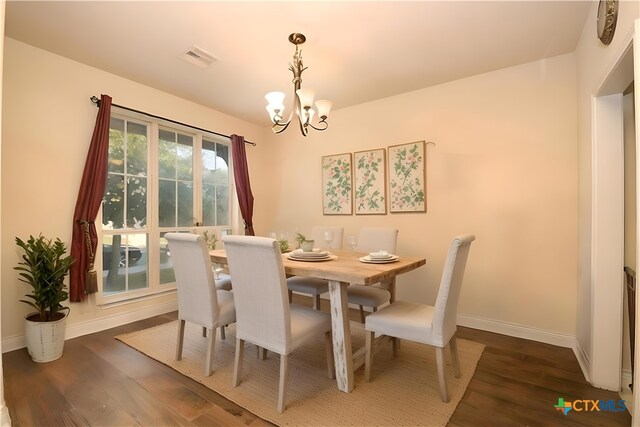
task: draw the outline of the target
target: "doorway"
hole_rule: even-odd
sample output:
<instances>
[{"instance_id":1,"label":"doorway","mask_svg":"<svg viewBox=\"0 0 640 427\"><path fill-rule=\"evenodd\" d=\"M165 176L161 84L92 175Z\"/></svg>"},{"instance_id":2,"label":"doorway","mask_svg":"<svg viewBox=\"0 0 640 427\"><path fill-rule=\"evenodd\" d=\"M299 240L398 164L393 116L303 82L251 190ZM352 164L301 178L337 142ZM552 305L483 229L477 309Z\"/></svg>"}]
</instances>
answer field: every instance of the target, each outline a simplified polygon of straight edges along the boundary
<instances>
[{"instance_id":1,"label":"doorway","mask_svg":"<svg viewBox=\"0 0 640 427\"><path fill-rule=\"evenodd\" d=\"M592 99L592 181L591 322L590 381L595 386L619 392L631 382L630 363L628 348L629 340L625 345L624 327L625 279L623 270L625 263L637 268L638 244L636 227L638 198L635 194L638 187L638 145L635 131L629 132L635 128L634 107L635 102L632 92L635 71L633 38L629 36L629 41L596 91ZM630 408L638 408L639 393L624 398ZM627 157L625 162L625 132L632 140L627 143ZM627 168L627 185L626 208L625 203L625 163ZM638 293L636 293L636 318L638 318ZM638 352L634 352L637 367ZM637 368L634 377L638 378Z\"/></svg>"}]
</instances>

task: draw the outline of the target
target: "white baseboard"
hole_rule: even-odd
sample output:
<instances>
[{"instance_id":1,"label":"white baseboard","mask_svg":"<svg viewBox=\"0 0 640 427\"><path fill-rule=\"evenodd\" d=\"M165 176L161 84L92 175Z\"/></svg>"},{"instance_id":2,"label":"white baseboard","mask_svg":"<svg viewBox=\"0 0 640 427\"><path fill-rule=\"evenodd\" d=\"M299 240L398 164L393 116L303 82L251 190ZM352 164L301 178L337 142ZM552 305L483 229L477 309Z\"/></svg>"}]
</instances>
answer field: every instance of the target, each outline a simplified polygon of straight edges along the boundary
<instances>
[{"instance_id":1,"label":"white baseboard","mask_svg":"<svg viewBox=\"0 0 640 427\"><path fill-rule=\"evenodd\" d=\"M575 336L533 328L511 323L462 315L457 315L457 321L458 325L530 340L572 349L575 355L586 381L590 382L590 363L589 358L582 347L579 344Z\"/></svg>"},{"instance_id":2,"label":"white baseboard","mask_svg":"<svg viewBox=\"0 0 640 427\"><path fill-rule=\"evenodd\" d=\"M575 344L575 337L571 335L538 329L511 323L463 315L457 315L457 321L458 325L497 333L501 334L550 344L567 348L574 348Z\"/></svg>"},{"instance_id":3,"label":"white baseboard","mask_svg":"<svg viewBox=\"0 0 640 427\"><path fill-rule=\"evenodd\" d=\"M591 370L590 365L590 359L584 349L579 343L576 338L573 349L580 367L586 380L591 384L590 373Z\"/></svg>"},{"instance_id":4,"label":"white baseboard","mask_svg":"<svg viewBox=\"0 0 640 427\"><path fill-rule=\"evenodd\" d=\"M145 308L96 319L67 326L65 340L101 331L158 315L165 314L177 310L177 300L165 303L156 305ZM24 333L2 339L2 351L3 353L19 349L26 346L25 337Z\"/></svg>"}]
</instances>

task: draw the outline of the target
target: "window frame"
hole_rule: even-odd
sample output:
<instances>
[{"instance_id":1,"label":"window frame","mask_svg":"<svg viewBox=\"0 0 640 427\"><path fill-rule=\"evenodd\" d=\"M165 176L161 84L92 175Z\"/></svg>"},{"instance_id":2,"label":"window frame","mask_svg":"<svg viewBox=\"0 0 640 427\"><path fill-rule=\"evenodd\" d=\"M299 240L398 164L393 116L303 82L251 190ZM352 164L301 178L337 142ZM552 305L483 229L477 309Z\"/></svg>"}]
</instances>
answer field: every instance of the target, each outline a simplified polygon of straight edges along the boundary
<instances>
[{"instance_id":1,"label":"window frame","mask_svg":"<svg viewBox=\"0 0 640 427\"><path fill-rule=\"evenodd\" d=\"M176 292L175 282L160 284L160 234L167 232L196 232L215 229L219 237L238 229L238 215L239 211L234 182L231 142L224 137L142 114L119 109L113 106L111 117L142 125L147 127L147 220L144 229L128 228L108 230L102 229L102 220L103 208L101 204L96 221L98 232L98 247L100 254L96 254L95 269L99 271L96 298L97 305L108 305ZM159 146L159 129L193 136L193 224L189 226L159 227L159 168L158 164ZM133 234L147 234L147 287L131 291L126 291L111 295L105 295L103 291L104 284L102 251L103 237L107 235L130 235ZM203 139L228 146L228 172L229 176L228 225L202 226L202 143Z\"/></svg>"}]
</instances>

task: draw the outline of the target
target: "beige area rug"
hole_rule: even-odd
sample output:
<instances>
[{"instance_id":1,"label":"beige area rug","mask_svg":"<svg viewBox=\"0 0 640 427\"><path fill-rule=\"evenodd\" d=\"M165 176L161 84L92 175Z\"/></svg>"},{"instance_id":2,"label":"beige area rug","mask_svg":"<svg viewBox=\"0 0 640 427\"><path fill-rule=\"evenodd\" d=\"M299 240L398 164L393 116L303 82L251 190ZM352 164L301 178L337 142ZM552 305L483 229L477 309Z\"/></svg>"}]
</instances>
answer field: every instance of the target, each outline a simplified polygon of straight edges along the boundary
<instances>
[{"instance_id":1,"label":"beige area rug","mask_svg":"<svg viewBox=\"0 0 640 427\"><path fill-rule=\"evenodd\" d=\"M339 391L334 380L327 378L324 342L322 338L299 349L290 356L287 407L282 415L276 411L279 371L279 356L271 353L265 361L259 360L254 345L246 345L240 386L234 389L232 385L235 339L233 324L228 330L226 340L221 341L218 332L215 355L214 372L209 378L203 375L207 339L202 337L201 328L187 323L182 361L174 361L177 321L117 337L120 341L201 383L264 419L279 425L312 426L389 426L393 425L414 426L445 426L462 397L484 349L484 345L464 340L457 340L462 374L461 378L454 378L448 349L446 354L450 402L446 404L440 400L434 349L403 340L398 358L393 359L390 344L375 354L371 382L364 381L363 367L355 371L355 390L349 394ZM360 348L364 343L363 325L351 322L353 348Z\"/></svg>"}]
</instances>

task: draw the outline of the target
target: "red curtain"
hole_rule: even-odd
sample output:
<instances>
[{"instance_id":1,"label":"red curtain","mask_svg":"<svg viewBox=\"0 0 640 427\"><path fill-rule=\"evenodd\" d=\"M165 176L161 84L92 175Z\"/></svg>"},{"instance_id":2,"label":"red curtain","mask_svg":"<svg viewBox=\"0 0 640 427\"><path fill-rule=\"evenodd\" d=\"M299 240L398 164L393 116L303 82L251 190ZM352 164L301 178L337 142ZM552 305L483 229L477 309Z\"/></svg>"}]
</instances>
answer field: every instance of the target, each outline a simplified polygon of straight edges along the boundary
<instances>
[{"instance_id":1,"label":"red curtain","mask_svg":"<svg viewBox=\"0 0 640 427\"><path fill-rule=\"evenodd\" d=\"M231 137L235 184L236 184L236 191L239 203L241 214L245 225L244 230L246 235L255 236L252 222L253 212L253 203L254 199L251 190L246 155L244 137L233 134Z\"/></svg>"},{"instance_id":2,"label":"red curtain","mask_svg":"<svg viewBox=\"0 0 640 427\"><path fill-rule=\"evenodd\" d=\"M98 114L85 165L74 213L71 253L75 260L70 271L70 302L81 302L86 295L97 291L94 280L87 281L88 272L92 271L97 249L97 233L94 221L96 217L102 201L105 188L107 173L109 138L110 114L112 99L107 95L101 95ZM90 254L88 242L90 244Z\"/></svg>"}]
</instances>

